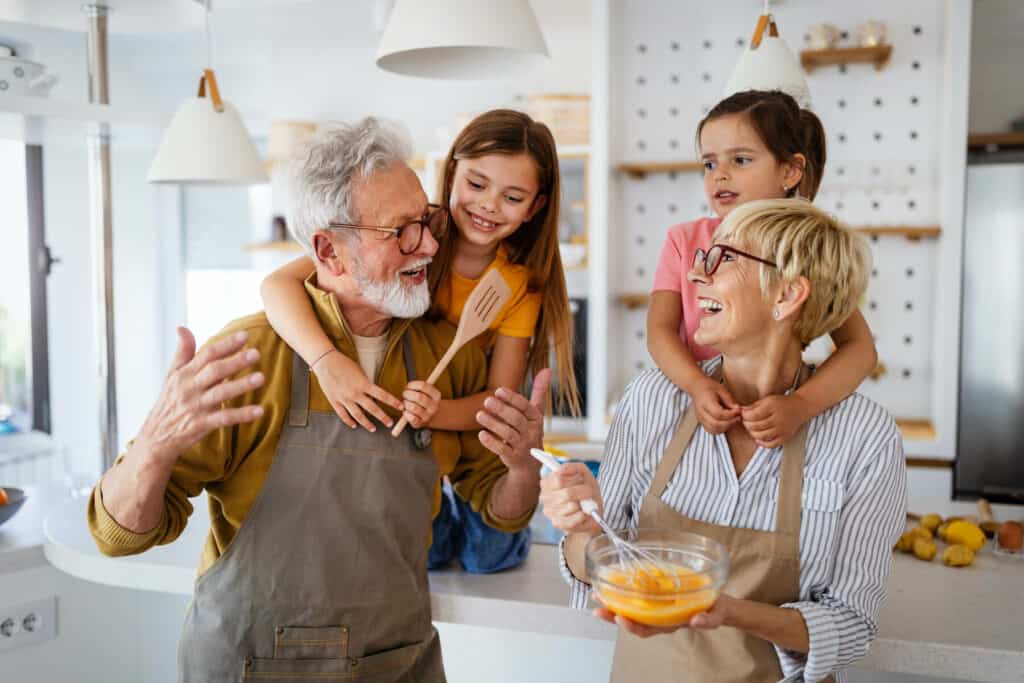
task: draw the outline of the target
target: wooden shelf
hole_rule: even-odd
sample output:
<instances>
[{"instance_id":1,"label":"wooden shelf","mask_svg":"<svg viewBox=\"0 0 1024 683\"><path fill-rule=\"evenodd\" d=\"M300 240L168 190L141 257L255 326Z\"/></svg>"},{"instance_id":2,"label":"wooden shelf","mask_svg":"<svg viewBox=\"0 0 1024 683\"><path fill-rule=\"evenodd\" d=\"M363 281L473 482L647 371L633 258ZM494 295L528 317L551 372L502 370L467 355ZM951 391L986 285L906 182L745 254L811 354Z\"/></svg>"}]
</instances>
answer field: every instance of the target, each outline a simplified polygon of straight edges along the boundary
<instances>
[{"instance_id":1,"label":"wooden shelf","mask_svg":"<svg viewBox=\"0 0 1024 683\"><path fill-rule=\"evenodd\" d=\"M819 67L839 64L860 63L873 63L876 70L882 70L887 64L892 52L892 45L880 45L871 47L860 47L838 48L819 50L805 50L800 53L801 64L809 74Z\"/></svg>"},{"instance_id":2,"label":"wooden shelf","mask_svg":"<svg viewBox=\"0 0 1024 683\"><path fill-rule=\"evenodd\" d=\"M631 177L638 179L642 179L649 173L690 172L703 171L703 163L698 161L673 161L666 162L622 163L617 166L618 170L627 174Z\"/></svg>"},{"instance_id":3,"label":"wooden shelf","mask_svg":"<svg viewBox=\"0 0 1024 683\"><path fill-rule=\"evenodd\" d=\"M1024 148L1024 132L999 132L997 133L970 133L968 136L968 149L985 149L990 147L1001 148Z\"/></svg>"},{"instance_id":4,"label":"wooden shelf","mask_svg":"<svg viewBox=\"0 0 1024 683\"><path fill-rule=\"evenodd\" d=\"M917 419L903 419L897 418L896 423L902 434L905 439L925 441L934 440L937 435L933 424L929 420Z\"/></svg>"},{"instance_id":5,"label":"wooden shelf","mask_svg":"<svg viewBox=\"0 0 1024 683\"><path fill-rule=\"evenodd\" d=\"M243 248L247 252L278 251L289 252L303 252L304 248L296 242L292 241L270 241L261 243L247 245Z\"/></svg>"},{"instance_id":6,"label":"wooden shelf","mask_svg":"<svg viewBox=\"0 0 1024 683\"><path fill-rule=\"evenodd\" d=\"M941 234L941 228L938 226L851 226L851 229L859 233L871 236L902 236L911 241L918 241L922 239L929 239L938 238Z\"/></svg>"},{"instance_id":7,"label":"wooden shelf","mask_svg":"<svg viewBox=\"0 0 1024 683\"><path fill-rule=\"evenodd\" d=\"M625 294L621 294L616 297L616 302L624 306L628 309L632 310L645 307L649 304L650 295L645 293L637 293L631 294L627 293Z\"/></svg>"}]
</instances>

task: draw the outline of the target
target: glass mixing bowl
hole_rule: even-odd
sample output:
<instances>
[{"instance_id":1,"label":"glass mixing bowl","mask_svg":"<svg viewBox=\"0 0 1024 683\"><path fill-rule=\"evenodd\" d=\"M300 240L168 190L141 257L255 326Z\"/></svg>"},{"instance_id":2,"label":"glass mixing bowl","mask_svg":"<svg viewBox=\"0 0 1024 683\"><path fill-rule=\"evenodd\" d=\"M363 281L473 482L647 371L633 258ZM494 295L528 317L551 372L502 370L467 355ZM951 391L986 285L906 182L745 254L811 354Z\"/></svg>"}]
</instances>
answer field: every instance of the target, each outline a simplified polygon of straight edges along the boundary
<instances>
[{"instance_id":1,"label":"glass mixing bowl","mask_svg":"<svg viewBox=\"0 0 1024 683\"><path fill-rule=\"evenodd\" d=\"M648 528L617 531L621 538L653 555L659 562L654 569L641 559L642 570L633 563L625 562L609 537L605 534L593 537L585 550L586 566L596 598L610 611L639 623L652 626L675 626L687 623L693 615L708 610L714 604L728 576L729 559L726 549L718 542L695 533Z\"/></svg>"}]
</instances>

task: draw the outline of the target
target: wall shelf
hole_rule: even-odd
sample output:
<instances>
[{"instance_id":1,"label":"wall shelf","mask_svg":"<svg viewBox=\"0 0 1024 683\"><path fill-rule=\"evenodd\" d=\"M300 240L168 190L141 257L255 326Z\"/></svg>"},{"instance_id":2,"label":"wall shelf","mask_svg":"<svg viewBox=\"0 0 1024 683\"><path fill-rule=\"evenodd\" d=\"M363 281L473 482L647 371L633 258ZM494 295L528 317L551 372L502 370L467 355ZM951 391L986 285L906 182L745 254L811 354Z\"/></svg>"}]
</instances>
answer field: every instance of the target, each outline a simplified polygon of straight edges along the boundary
<instances>
[{"instance_id":1,"label":"wall shelf","mask_svg":"<svg viewBox=\"0 0 1024 683\"><path fill-rule=\"evenodd\" d=\"M632 310L645 307L649 304L650 295L645 293L625 293L617 295L615 300L619 304L624 306L628 309Z\"/></svg>"},{"instance_id":2,"label":"wall shelf","mask_svg":"<svg viewBox=\"0 0 1024 683\"><path fill-rule=\"evenodd\" d=\"M918 241L922 239L931 239L938 238L941 234L941 228L938 226L851 226L851 229L859 233L870 236L902 236L911 241Z\"/></svg>"},{"instance_id":3,"label":"wall shelf","mask_svg":"<svg viewBox=\"0 0 1024 683\"><path fill-rule=\"evenodd\" d=\"M1017 132L975 133L968 134L968 141L967 145L968 149L1011 148L1024 148L1024 131Z\"/></svg>"},{"instance_id":4,"label":"wall shelf","mask_svg":"<svg viewBox=\"0 0 1024 683\"><path fill-rule=\"evenodd\" d=\"M703 171L703 163L698 161L672 161L670 162L652 162L622 163L617 166L618 170L625 173L633 178L642 179L649 173L690 172Z\"/></svg>"},{"instance_id":5,"label":"wall shelf","mask_svg":"<svg viewBox=\"0 0 1024 683\"><path fill-rule=\"evenodd\" d=\"M801 51L800 56L801 64L809 74L819 67L841 64L858 63L873 63L876 70L882 70L887 64L892 52L892 45L880 45L869 47L858 47L836 48L817 50L807 50Z\"/></svg>"}]
</instances>

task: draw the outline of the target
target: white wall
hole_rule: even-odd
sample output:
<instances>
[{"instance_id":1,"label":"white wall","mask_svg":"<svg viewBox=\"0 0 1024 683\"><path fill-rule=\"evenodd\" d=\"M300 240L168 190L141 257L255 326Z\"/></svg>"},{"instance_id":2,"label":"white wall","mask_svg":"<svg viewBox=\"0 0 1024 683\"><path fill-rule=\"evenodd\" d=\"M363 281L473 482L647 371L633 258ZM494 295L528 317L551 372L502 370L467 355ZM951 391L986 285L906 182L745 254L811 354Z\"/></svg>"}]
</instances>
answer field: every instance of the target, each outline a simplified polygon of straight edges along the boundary
<instances>
[{"instance_id":1,"label":"white wall","mask_svg":"<svg viewBox=\"0 0 1024 683\"><path fill-rule=\"evenodd\" d=\"M1024 120L1024 89L1021 85L1021 66L1024 61L1024 4L1018 0L974 0L972 30L970 87L969 128L970 132L1000 132L1009 130L1012 120Z\"/></svg>"}]
</instances>

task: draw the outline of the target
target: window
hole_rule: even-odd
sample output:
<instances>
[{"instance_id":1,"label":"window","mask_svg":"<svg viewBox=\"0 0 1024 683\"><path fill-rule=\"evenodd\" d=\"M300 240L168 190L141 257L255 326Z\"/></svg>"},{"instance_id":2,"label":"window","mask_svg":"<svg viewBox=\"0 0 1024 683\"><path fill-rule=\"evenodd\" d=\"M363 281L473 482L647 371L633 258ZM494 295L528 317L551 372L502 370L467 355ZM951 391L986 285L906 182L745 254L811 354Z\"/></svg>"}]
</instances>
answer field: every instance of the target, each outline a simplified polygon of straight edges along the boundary
<instances>
[{"instance_id":1,"label":"window","mask_svg":"<svg viewBox=\"0 0 1024 683\"><path fill-rule=\"evenodd\" d=\"M0 271L0 373L0 433L36 429L49 432L49 420L45 291L45 274L49 264L36 262L34 268L31 254L47 254L43 245L41 148L10 140L0 140Z\"/></svg>"}]
</instances>

